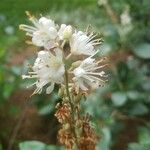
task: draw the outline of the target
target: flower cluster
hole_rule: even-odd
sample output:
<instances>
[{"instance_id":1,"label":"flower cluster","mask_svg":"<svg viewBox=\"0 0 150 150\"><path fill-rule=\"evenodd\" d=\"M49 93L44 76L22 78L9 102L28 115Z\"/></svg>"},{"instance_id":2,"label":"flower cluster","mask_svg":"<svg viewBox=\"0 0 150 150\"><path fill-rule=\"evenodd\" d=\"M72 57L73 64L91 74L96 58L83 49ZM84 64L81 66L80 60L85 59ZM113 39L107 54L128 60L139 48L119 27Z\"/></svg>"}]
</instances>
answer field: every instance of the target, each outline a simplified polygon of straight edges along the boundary
<instances>
[{"instance_id":1,"label":"flower cluster","mask_svg":"<svg viewBox=\"0 0 150 150\"><path fill-rule=\"evenodd\" d=\"M102 60L96 61L94 57L97 53L96 46L101 43L101 39L96 37L98 36L93 33L89 33L75 30L71 25L67 25L63 24L59 26L52 20L48 18L44 17L37 19L29 14L29 18L33 25L34 26L24 25L25 24L20 25L20 29L26 31L26 35L30 36L33 44L42 49L38 52L37 57L31 71L26 75L21 76L24 78L34 78L37 80L31 85L35 85L36 87L34 94L41 93L44 87L46 87L46 93L48 94L52 92L55 84L65 85L65 71L67 70L69 77L69 86L73 86L84 91L91 89L96 88L104 84L106 76L102 68L106 65L101 64ZM80 54L84 57L79 57Z\"/></svg>"},{"instance_id":2,"label":"flower cluster","mask_svg":"<svg viewBox=\"0 0 150 150\"><path fill-rule=\"evenodd\" d=\"M93 32L91 33L79 31L74 28L70 25L63 24L59 26L52 20L48 18L44 17L37 19L33 16L28 13L30 20L33 24L33 26L25 25L20 25L20 29L25 30L27 35L31 37L32 44L37 46L40 50L37 55L37 57L33 65L27 75L22 75L23 79L28 78L35 78L35 82L31 86L35 85L36 88L33 94L41 93L44 86L48 95L53 91L55 84L60 84L59 95L62 101L56 106L57 111L56 111L55 115L58 120L62 126L58 133L58 138L60 143L65 145L66 150L71 150L76 149L83 150L85 149L90 150L94 150L96 146L97 139L98 139L94 130L90 123L89 116L81 116L81 110L80 101L82 100L82 96L86 95L87 91L98 88L100 86L104 85L107 77L103 68L107 65L104 63L105 57L98 60L94 58L97 53L96 46L101 43L101 39L96 36Z\"/></svg>"}]
</instances>

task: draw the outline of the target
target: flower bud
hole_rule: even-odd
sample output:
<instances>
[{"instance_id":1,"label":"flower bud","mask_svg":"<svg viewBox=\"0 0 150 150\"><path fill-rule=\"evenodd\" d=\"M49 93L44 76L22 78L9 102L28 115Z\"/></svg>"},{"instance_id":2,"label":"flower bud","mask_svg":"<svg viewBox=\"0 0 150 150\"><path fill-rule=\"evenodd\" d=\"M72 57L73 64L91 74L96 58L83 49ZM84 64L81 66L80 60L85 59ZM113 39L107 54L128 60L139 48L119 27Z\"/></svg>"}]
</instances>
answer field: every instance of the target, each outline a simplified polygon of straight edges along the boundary
<instances>
[{"instance_id":1,"label":"flower bud","mask_svg":"<svg viewBox=\"0 0 150 150\"><path fill-rule=\"evenodd\" d=\"M72 27L70 25L66 26L66 27L63 34L64 39L68 40L71 36L72 34Z\"/></svg>"},{"instance_id":2,"label":"flower bud","mask_svg":"<svg viewBox=\"0 0 150 150\"><path fill-rule=\"evenodd\" d=\"M80 59L79 61L77 61L73 63L72 62L71 69L73 69L79 67L81 63Z\"/></svg>"},{"instance_id":3,"label":"flower bud","mask_svg":"<svg viewBox=\"0 0 150 150\"><path fill-rule=\"evenodd\" d=\"M72 32L72 28L69 24L68 26L64 24L62 24L58 32L59 38L62 40L69 40L70 36L71 38Z\"/></svg>"},{"instance_id":4,"label":"flower bud","mask_svg":"<svg viewBox=\"0 0 150 150\"><path fill-rule=\"evenodd\" d=\"M63 97L64 95L65 90L64 87L61 87L58 92L59 97Z\"/></svg>"}]
</instances>

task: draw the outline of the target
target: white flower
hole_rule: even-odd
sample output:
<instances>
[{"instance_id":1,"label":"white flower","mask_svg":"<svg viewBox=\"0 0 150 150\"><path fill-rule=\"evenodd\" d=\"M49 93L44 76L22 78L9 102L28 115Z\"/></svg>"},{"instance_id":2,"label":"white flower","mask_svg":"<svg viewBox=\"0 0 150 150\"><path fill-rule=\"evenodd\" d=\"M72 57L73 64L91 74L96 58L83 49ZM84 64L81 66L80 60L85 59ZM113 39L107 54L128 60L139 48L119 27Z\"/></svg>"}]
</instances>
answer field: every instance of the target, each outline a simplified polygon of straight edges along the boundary
<instances>
[{"instance_id":1,"label":"white flower","mask_svg":"<svg viewBox=\"0 0 150 150\"><path fill-rule=\"evenodd\" d=\"M95 52L94 46L98 45L99 43L100 45L100 39L93 39L97 36L95 34L94 36L92 32L89 36L85 35L87 34L81 31L77 31L79 32L75 32L72 36L70 40L71 53L75 55L82 55L80 54L89 55L93 55Z\"/></svg>"},{"instance_id":2,"label":"white flower","mask_svg":"<svg viewBox=\"0 0 150 150\"><path fill-rule=\"evenodd\" d=\"M54 21L53 21L50 19L48 19L44 17L41 17L38 21L36 18L32 17L30 19L32 23L33 23L35 27L30 26L26 25L20 25L20 29L22 29L26 31L28 35L32 37L32 43L36 45L36 46L40 46L40 47L42 46L47 49L53 48L55 45L55 40L57 36L57 31Z\"/></svg>"},{"instance_id":3,"label":"white flower","mask_svg":"<svg viewBox=\"0 0 150 150\"><path fill-rule=\"evenodd\" d=\"M35 85L37 87L33 94L37 93L41 93L42 92L42 88L46 85L49 84L51 85L46 88L46 93L48 94L52 92L54 88L54 84L56 83L61 84L59 83L63 83L64 78L63 77L65 70L63 62L63 58L62 51L58 48L54 50L55 54L55 55L53 54L49 51L40 51L36 60L33 67L32 66L33 72L29 72L29 75L23 75L23 78L35 78L38 80L33 84L30 86Z\"/></svg>"},{"instance_id":4,"label":"white flower","mask_svg":"<svg viewBox=\"0 0 150 150\"><path fill-rule=\"evenodd\" d=\"M120 17L121 21L121 24L124 26L132 24L131 23L131 17L129 13L129 10L128 9L126 10L122 13Z\"/></svg>"},{"instance_id":5,"label":"white flower","mask_svg":"<svg viewBox=\"0 0 150 150\"><path fill-rule=\"evenodd\" d=\"M133 28L132 19L129 12L129 8L127 7L121 15L121 17L120 15L121 25L119 29L119 33L122 38L124 38Z\"/></svg>"},{"instance_id":6,"label":"white flower","mask_svg":"<svg viewBox=\"0 0 150 150\"><path fill-rule=\"evenodd\" d=\"M98 5L101 6L105 5L109 2L106 0L98 0Z\"/></svg>"},{"instance_id":7,"label":"white flower","mask_svg":"<svg viewBox=\"0 0 150 150\"><path fill-rule=\"evenodd\" d=\"M81 88L83 90L88 90L88 88L92 88L93 89L97 88L102 85L104 85L105 81L105 79L107 76L103 70L100 70L106 65L100 65L98 64L104 60L99 60L101 61L96 62L94 58L89 57L87 58L81 62L80 66L74 69L73 72L75 76L73 79L75 83L76 86Z\"/></svg>"},{"instance_id":8,"label":"white flower","mask_svg":"<svg viewBox=\"0 0 150 150\"><path fill-rule=\"evenodd\" d=\"M62 24L58 32L58 35L61 40L67 40L71 37L72 33L72 27L69 25Z\"/></svg>"}]
</instances>

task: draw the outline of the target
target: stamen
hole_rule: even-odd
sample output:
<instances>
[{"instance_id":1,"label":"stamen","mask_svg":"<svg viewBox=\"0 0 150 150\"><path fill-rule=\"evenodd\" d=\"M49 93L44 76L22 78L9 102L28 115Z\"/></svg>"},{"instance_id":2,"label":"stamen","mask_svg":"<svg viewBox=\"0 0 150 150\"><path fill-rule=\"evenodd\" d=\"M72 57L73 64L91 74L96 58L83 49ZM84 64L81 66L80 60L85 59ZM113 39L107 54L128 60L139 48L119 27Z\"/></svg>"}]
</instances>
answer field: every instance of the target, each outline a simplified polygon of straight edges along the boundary
<instances>
[{"instance_id":1,"label":"stamen","mask_svg":"<svg viewBox=\"0 0 150 150\"><path fill-rule=\"evenodd\" d=\"M90 75L88 76L90 77L100 82L106 83L105 82L105 81L97 77Z\"/></svg>"},{"instance_id":2,"label":"stamen","mask_svg":"<svg viewBox=\"0 0 150 150\"><path fill-rule=\"evenodd\" d=\"M87 72L88 75L95 75L102 76L101 73L93 72Z\"/></svg>"},{"instance_id":3,"label":"stamen","mask_svg":"<svg viewBox=\"0 0 150 150\"><path fill-rule=\"evenodd\" d=\"M85 75L82 77L90 81L91 82L95 81L93 80L95 79L91 79L89 76Z\"/></svg>"},{"instance_id":4,"label":"stamen","mask_svg":"<svg viewBox=\"0 0 150 150\"><path fill-rule=\"evenodd\" d=\"M35 76L36 72L31 72L31 71L27 73L32 74L34 74Z\"/></svg>"},{"instance_id":5,"label":"stamen","mask_svg":"<svg viewBox=\"0 0 150 150\"><path fill-rule=\"evenodd\" d=\"M90 37L91 40L95 38L98 34L92 34L94 35Z\"/></svg>"},{"instance_id":6,"label":"stamen","mask_svg":"<svg viewBox=\"0 0 150 150\"><path fill-rule=\"evenodd\" d=\"M91 66L88 70L87 68L86 71L95 70L103 68L108 65L106 64L101 66L99 66L94 68L92 67L91 69Z\"/></svg>"},{"instance_id":7,"label":"stamen","mask_svg":"<svg viewBox=\"0 0 150 150\"><path fill-rule=\"evenodd\" d=\"M31 78L37 78L39 76L35 75L22 75L22 79Z\"/></svg>"},{"instance_id":8,"label":"stamen","mask_svg":"<svg viewBox=\"0 0 150 150\"><path fill-rule=\"evenodd\" d=\"M107 58L108 57L104 57L97 62L95 63L98 64L106 60ZM107 65L108 65L108 64L107 63Z\"/></svg>"},{"instance_id":9,"label":"stamen","mask_svg":"<svg viewBox=\"0 0 150 150\"><path fill-rule=\"evenodd\" d=\"M34 82L34 83L26 87L29 88L36 84L38 82Z\"/></svg>"},{"instance_id":10,"label":"stamen","mask_svg":"<svg viewBox=\"0 0 150 150\"><path fill-rule=\"evenodd\" d=\"M28 30L33 31L31 32L38 30L36 28L28 25L22 24L20 26L19 24L19 29L27 31L25 30L27 30L30 31Z\"/></svg>"},{"instance_id":11,"label":"stamen","mask_svg":"<svg viewBox=\"0 0 150 150\"><path fill-rule=\"evenodd\" d=\"M101 38L97 39L90 41L94 43L95 42L101 42Z\"/></svg>"},{"instance_id":12,"label":"stamen","mask_svg":"<svg viewBox=\"0 0 150 150\"><path fill-rule=\"evenodd\" d=\"M31 36L32 37L34 35L27 32L26 34L27 36Z\"/></svg>"}]
</instances>

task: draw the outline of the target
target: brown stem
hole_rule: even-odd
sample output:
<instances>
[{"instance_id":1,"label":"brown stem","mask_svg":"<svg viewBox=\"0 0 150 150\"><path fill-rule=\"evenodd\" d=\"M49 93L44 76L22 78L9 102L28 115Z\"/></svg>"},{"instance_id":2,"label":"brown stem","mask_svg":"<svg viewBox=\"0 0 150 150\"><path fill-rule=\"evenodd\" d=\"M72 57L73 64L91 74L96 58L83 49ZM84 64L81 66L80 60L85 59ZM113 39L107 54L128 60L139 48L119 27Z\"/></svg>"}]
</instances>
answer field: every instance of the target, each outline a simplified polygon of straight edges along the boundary
<instances>
[{"instance_id":1,"label":"brown stem","mask_svg":"<svg viewBox=\"0 0 150 150\"><path fill-rule=\"evenodd\" d=\"M24 107L24 109L20 117L19 118L18 122L17 122L16 126L15 126L9 141L7 150L12 150L13 146L15 141L20 128L22 124L26 114L28 107L28 103L26 103Z\"/></svg>"},{"instance_id":2,"label":"brown stem","mask_svg":"<svg viewBox=\"0 0 150 150\"><path fill-rule=\"evenodd\" d=\"M111 7L108 2L104 3L103 5L108 15L114 24L118 24L118 18L116 13Z\"/></svg>"}]
</instances>

